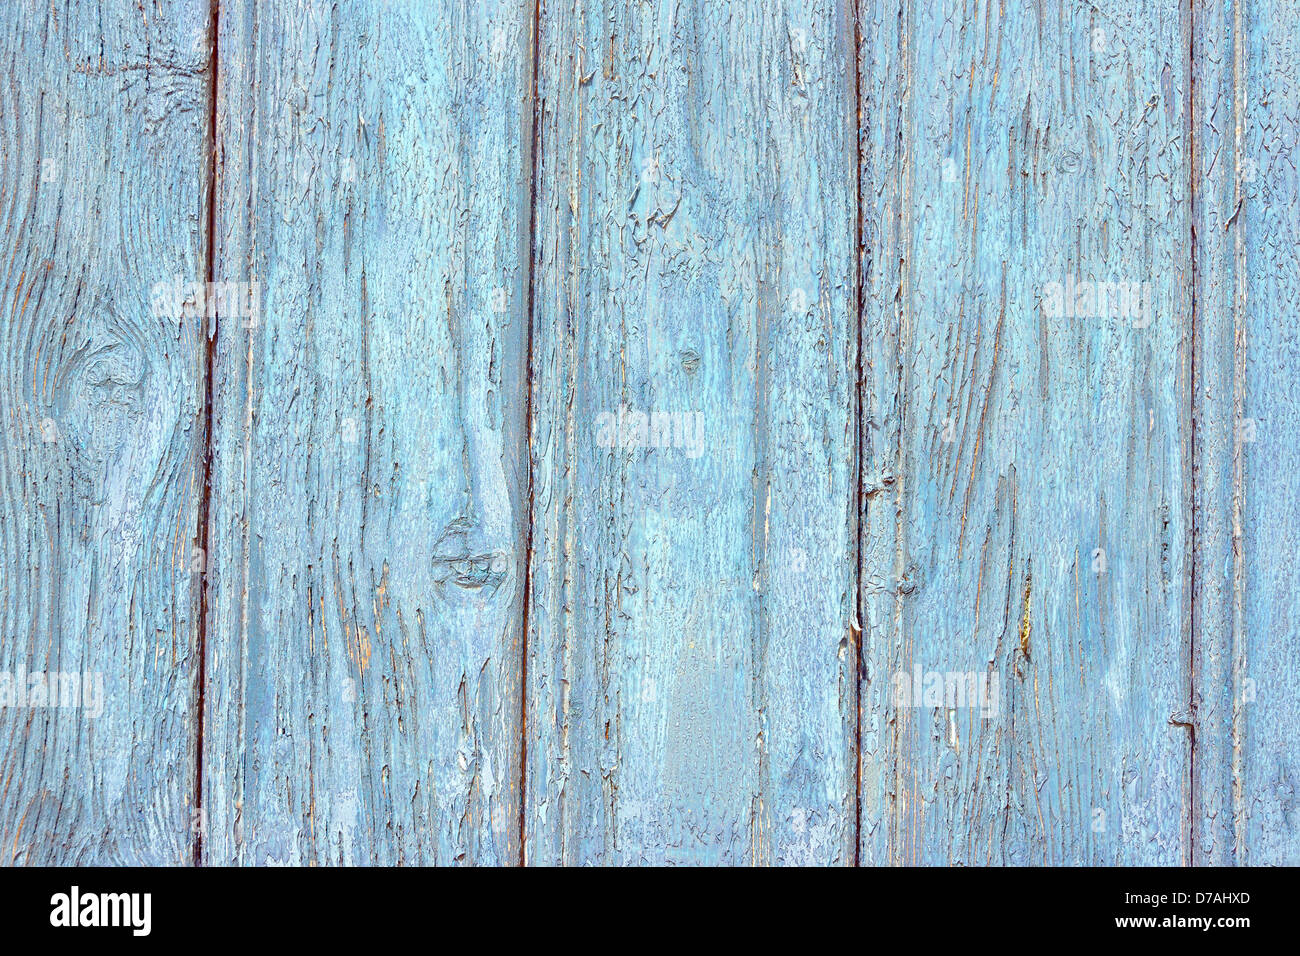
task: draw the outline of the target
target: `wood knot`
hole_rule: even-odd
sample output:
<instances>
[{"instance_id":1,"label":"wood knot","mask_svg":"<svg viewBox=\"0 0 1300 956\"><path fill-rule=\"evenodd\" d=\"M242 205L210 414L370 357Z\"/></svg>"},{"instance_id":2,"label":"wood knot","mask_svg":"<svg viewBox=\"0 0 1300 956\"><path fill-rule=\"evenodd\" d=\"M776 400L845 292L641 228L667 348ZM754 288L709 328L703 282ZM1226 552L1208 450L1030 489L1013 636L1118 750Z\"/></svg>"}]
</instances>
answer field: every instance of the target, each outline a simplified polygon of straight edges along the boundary
<instances>
[{"instance_id":1,"label":"wood knot","mask_svg":"<svg viewBox=\"0 0 1300 956\"><path fill-rule=\"evenodd\" d=\"M123 340L99 344L88 342L75 350L61 374L55 398L55 414L60 430L81 454L92 459L103 459L127 442L145 414L149 371L149 362L143 349Z\"/></svg>"}]
</instances>

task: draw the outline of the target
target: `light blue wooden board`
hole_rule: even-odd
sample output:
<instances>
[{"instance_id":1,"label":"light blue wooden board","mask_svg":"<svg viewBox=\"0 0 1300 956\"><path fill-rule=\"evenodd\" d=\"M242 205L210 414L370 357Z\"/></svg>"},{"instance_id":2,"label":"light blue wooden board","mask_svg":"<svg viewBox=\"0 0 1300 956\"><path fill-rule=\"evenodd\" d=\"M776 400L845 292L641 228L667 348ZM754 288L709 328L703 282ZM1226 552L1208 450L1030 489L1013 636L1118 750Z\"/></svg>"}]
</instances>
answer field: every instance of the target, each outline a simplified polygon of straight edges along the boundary
<instances>
[{"instance_id":1,"label":"light blue wooden board","mask_svg":"<svg viewBox=\"0 0 1300 956\"><path fill-rule=\"evenodd\" d=\"M1300 764L1297 621L1300 584L1295 558L1298 524L1294 490L1300 405L1300 342L1295 318L1300 289L1295 250L1300 223L1295 162L1300 104L1295 68L1300 55L1300 14L1291 3L1197 4L1197 177L1203 189L1198 202L1197 471L1198 541L1196 657L1197 723L1197 861L1209 864L1294 865L1300 861L1300 825L1295 821Z\"/></svg>"},{"instance_id":2,"label":"light blue wooden board","mask_svg":"<svg viewBox=\"0 0 1300 956\"><path fill-rule=\"evenodd\" d=\"M888 9L862 4L863 219L870 264L864 301L863 725L861 743L861 863L955 864L1177 863L1186 861L1190 740L1186 720L1189 510L1182 439L1188 404L1181 368L1188 307L1187 242L1189 224L1183 109L1186 41L1178 3L1161 1L1078 7L939 3ZM1149 283L1152 316L1085 306L1085 315L1053 314L1044 300L1067 279ZM988 710L911 693L948 673L969 675L991 691Z\"/></svg>"},{"instance_id":3,"label":"light blue wooden board","mask_svg":"<svg viewBox=\"0 0 1300 956\"><path fill-rule=\"evenodd\" d=\"M1300 8L1283 0L1246 5L1250 31L1243 35L1246 72L1243 174L1245 185L1242 213L1232 227L1241 233L1247 271L1244 405L1243 520L1247 569L1245 576L1245 661L1233 690L1245 711L1243 786L1245 851L1238 862L1251 865L1300 865L1300 635L1300 508L1297 504L1296 477L1300 472L1300 261L1296 256L1300 235L1300 141Z\"/></svg>"},{"instance_id":4,"label":"light blue wooden board","mask_svg":"<svg viewBox=\"0 0 1300 956\"><path fill-rule=\"evenodd\" d=\"M527 664L526 856L529 863L848 863L854 854L854 604L855 198L852 27L847 4L823 2L756 5L698 2L542 5L533 364L534 525ZM698 417L699 432L646 440L614 430L620 410Z\"/></svg>"},{"instance_id":5,"label":"light blue wooden board","mask_svg":"<svg viewBox=\"0 0 1300 956\"><path fill-rule=\"evenodd\" d=\"M1242 660L1244 569L1233 530L1241 485L1236 423L1244 414L1244 394L1237 394L1239 351L1235 343L1237 327L1244 321L1237 306L1238 230L1226 224L1235 209L1238 187L1237 154L1243 151L1237 124L1243 106L1236 100L1245 46L1235 50L1239 16L1245 11L1231 4L1198 3L1191 8L1196 45L1191 60L1195 83L1189 134L1195 133L1191 178L1196 243L1188 251L1195 256L1196 320L1190 324L1192 352L1193 420L1188 439L1196 466L1192 488L1196 517L1192 546L1198 558L1193 577L1192 667L1193 711L1197 735L1192 767L1195 800L1193 857L1207 865L1230 865L1238 860L1244 794L1240 769L1240 730L1235 683L1244 670Z\"/></svg>"},{"instance_id":6,"label":"light blue wooden board","mask_svg":"<svg viewBox=\"0 0 1300 956\"><path fill-rule=\"evenodd\" d=\"M263 284L263 316L254 328L223 318L216 341L212 535L214 552L204 744L206 863L511 863L519 859L521 628L527 484L525 334L529 198L521 148L530 120L531 3L229 3L221 7L218 258L220 279Z\"/></svg>"},{"instance_id":7,"label":"light blue wooden board","mask_svg":"<svg viewBox=\"0 0 1300 956\"><path fill-rule=\"evenodd\" d=\"M81 676L103 695L75 696L69 708L25 706L8 698L0 714L0 864L181 864L191 860L195 770L199 575L190 570L199 527L204 371L201 317L154 314L154 285L203 280L209 101L208 3L185 0L143 14L135 4L53 4L8 2L0 19L0 303L0 671L12 682L35 673Z\"/></svg>"}]
</instances>

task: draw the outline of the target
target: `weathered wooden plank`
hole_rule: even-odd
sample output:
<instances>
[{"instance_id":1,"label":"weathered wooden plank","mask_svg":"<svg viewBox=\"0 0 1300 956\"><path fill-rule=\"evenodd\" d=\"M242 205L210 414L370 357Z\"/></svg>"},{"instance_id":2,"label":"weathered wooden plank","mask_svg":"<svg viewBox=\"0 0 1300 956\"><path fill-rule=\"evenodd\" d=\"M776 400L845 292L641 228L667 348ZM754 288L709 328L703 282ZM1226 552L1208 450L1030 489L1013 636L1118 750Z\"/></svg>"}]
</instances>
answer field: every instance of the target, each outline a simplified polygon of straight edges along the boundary
<instances>
[{"instance_id":1,"label":"weathered wooden plank","mask_svg":"<svg viewBox=\"0 0 1300 956\"><path fill-rule=\"evenodd\" d=\"M199 565L191 563L199 532L204 378L203 315L183 315L154 292L205 279L204 232L210 102L209 4L191 0L145 9L133 4L54 4L14 0L0 20L0 480L0 862L7 864L179 864L191 860L197 712ZM40 683L63 692L38 697Z\"/></svg>"},{"instance_id":2,"label":"weathered wooden plank","mask_svg":"<svg viewBox=\"0 0 1300 956\"><path fill-rule=\"evenodd\" d=\"M1297 792L1300 786L1300 565L1295 558L1300 535L1300 506L1296 493L1296 475L1300 473L1300 336L1300 263L1295 252L1300 234L1300 174L1296 167L1300 125L1300 7L1282 0L1248 4L1249 32L1243 34L1245 74L1244 149L1237 150L1247 191L1233 230L1244 257L1245 287L1238 281L1236 300L1245 305L1245 377L1240 435L1246 452L1240 456L1245 570L1245 658L1234 679L1234 696L1245 709L1242 777L1245 851L1239 862L1252 865L1300 865L1300 821L1297 817Z\"/></svg>"},{"instance_id":3,"label":"weathered wooden plank","mask_svg":"<svg viewBox=\"0 0 1300 956\"><path fill-rule=\"evenodd\" d=\"M1078 6L987 3L861 4L861 69L864 112L862 211L869 265L864 295L863 655L860 861L866 863L1177 863L1186 861L1189 795L1187 542L1190 528L1184 441L1189 406L1184 337L1190 304L1185 116L1187 36L1175 0ZM974 681L987 698L928 697L950 674ZM1083 283L1133 283L1141 295L1088 302Z\"/></svg>"},{"instance_id":4,"label":"weathered wooden plank","mask_svg":"<svg viewBox=\"0 0 1300 956\"><path fill-rule=\"evenodd\" d=\"M1208 864L1294 865L1300 861L1300 825L1294 820L1300 757L1295 728L1300 724L1300 660L1295 621L1300 617L1300 576L1293 558L1300 522L1294 491L1300 421L1300 339L1293 316L1300 293L1295 247L1300 214L1295 152L1300 126L1300 13L1292 3L1262 2L1194 5L1194 31L1197 214L1196 423L1196 711L1195 792L1198 800L1196 862Z\"/></svg>"},{"instance_id":5,"label":"weathered wooden plank","mask_svg":"<svg viewBox=\"0 0 1300 956\"><path fill-rule=\"evenodd\" d=\"M1239 502L1240 479L1234 473L1240 457L1233 424L1244 415L1241 396L1236 393L1237 364L1236 329L1243 318L1235 305L1238 238L1233 225L1225 225L1234 213L1241 135L1236 128L1242 105L1236 102L1234 74L1241 69L1234 52L1235 5L1195 4L1192 8L1193 95L1188 129L1195 147L1191 158L1195 238L1191 251L1196 260L1196 313L1192 322L1194 503L1193 630L1193 716L1197 734L1192 766L1195 805L1193 863L1228 866L1238 859L1238 825L1243 795L1238 757L1233 756L1239 742L1234 682L1243 669L1240 661L1244 583L1234 519Z\"/></svg>"},{"instance_id":6,"label":"weathered wooden plank","mask_svg":"<svg viewBox=\"0 0 1300 956\"><path fill-rule=\"evenodd\" d=\"M531 863L845 863L854 854L854 602L855 197L852 17L846 3L590 2L542 5L533 369L534 518L527 665L526 858Z\"/></svg>"},{"instance_id":7,"label":"weathered wooden plank","mask_svg":"<svg viewBox=\"0 0 1300 956\"><path fill-rule=\"evenodd\" d=\"M203 784L210 824L203 856L209 863L507 863L518 860L523 563L526 522L526 306L529 192L524 145L531 125L531 2L331 3L234 0L220 9L218 274L226 281L259 281L263 314L253 327L222 317L215 351L212 621L208 642Z\"/></svg>"}]
</instances>

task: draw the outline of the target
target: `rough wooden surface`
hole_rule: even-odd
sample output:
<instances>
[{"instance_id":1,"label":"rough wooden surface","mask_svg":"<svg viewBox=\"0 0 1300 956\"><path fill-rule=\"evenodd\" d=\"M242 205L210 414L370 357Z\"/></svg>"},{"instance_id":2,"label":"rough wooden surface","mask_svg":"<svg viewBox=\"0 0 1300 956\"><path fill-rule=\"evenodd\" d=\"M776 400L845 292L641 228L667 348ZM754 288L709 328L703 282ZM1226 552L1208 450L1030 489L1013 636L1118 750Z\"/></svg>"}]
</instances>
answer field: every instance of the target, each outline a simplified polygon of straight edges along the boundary
<instances>
[{"instance_id":1,"label":"rough wooden surface","mask_svg":"<svg viewBox=\"0 0 1300 956\"><path fill-rule=\"evenodd\" d=\"M864 347L864 655L861 858L863 863L1185 863L1183 831L1189 810L1186 648L1188 506L1182 442L1188 401L1180 359L1188 312L1188 207L1184 149L1185 37L1177 3L1163 0L1062 9L1011 4L865 6L861 71L869 130L864 142L863 204L871 262L862 318L870 340ZM896 699L893 688L899 674L969 674L992 689L988 708ZM1052 302L1052 289L1084 282L1149 283L1138 316L1111 301L1069 311Z\"/></svg>"},{"instance_id":2,"label":"rough wooden surface","mask_svg":"<svg viewBox=\"0 0 1300 956\"><path fill-rule=\"evenodd\" d=\"M1194 27L1197 243L1197 289L1195 417L1197 533L1195 664L1197 738L1195 776L1198 805L1195 853L1206 864L1294 864L1300 860L1300 827L1295 818L1300 771L1300 698L1296 627L1300 589L1294 553L1299 524L1293 482L1300 422L1300 342L1294 317L1300 286L1295 250L1300 205L1295 155L1300 116L1295 66L1300 56L1300 13L1292 3L1196 3Z\"/></svg>"},{"instance_id":3,"label":"rough wooden surface","mask_svg":"<svg viewBox=\"0 0 1300 956\"><path fill-rule=\"evenodd\" d=\"M854 437L854 200L851 11L833 2L765 5L660 2L546 5L541 30L538 209L534 354L534 552L528 645L527 853L536 863L851 863L854 837L853 723ZM617 427L619 412L694 416L698 446Z\"/></svg>"},{"instance_id":4,"label":"rough wooden surface","mask_svg":"<svg viewBox=\"0 0 1300 956\"><path fill-rule=\"evenodd\" d=\"M971 864L1300 864L1295 471L1300 423L1296 165L1300 15L1287 0L1106 0L1082 5L892 0L541 0L211 0L10 1L0 23L0 863ZM15 705L5 690L27 672L103 675L102 710ZM212 281L245 296L219 308L157 308L158 293ZM1124 283L1102 302L1078 283Z\"/></svg>"},{"instance_id":5,"label":"rough wooden surface","mask_svg":"<svg viewBox=\"0 0 1300 956\"><path fill-rule=\"evenodd\" d=\"M224 3L220 11L218 281L259 281L264 288L260 323L220 322L214 369L211 625L208 633L204 763L207 863L508 863L519 859L521 625L526 514L525 367L528 196L520 144L530 125L531 5L475 2L446 4Z\"/></svg>"},{"instance_id":6,"label":"rough wooden surface","mask_svg":"<svg viewBox=\"0 0 1300 956\"><path fill-rule=\"evenodd\" d=\"M197 487L204 444L200 414L204 385L203 319L154 314L152 291L156 284L203 279L209 89L208 3L185 0L144 14L134 5L7 3L0 22L0 464L0 670L12 681L25 674L98 675L103 687L102 707L0 707L0 862L19 864L181 863L189 859L195 772L199 576L190 570L199 527Z\"/></svg>"},{"instance_id":7,"label":"rough wooden surface","mask_svg":"<svg viewBox=\"0 0 1300 956\"><path fill-rule=\"evenodd\" d=\"M1300 61L1300 8L1284 0L1244 5L1248 28L1241 31L1245 89L1241 92L1241 214L1229 230L1240 243L1246 271L1236 285L1245 340L1236 347L1245 350L1245 382L1238 387L1242 397L1241 522L1248 567L1244 575L1244 661L1233 682L1234 694L1245 714L1241 790L1243 849L1238 861L1253 866L1300 862L1300 740L1300 654L1296 633L1300 622L1300 570L1295 557L1300 528L1295 479L1300 462L1300 326L1295 315L1300 298L1300 267L1296 251L1300 228L1300 174L1296 169L1300 121L1300 92L1295 67Z\"/></svg>"}]
</instances>

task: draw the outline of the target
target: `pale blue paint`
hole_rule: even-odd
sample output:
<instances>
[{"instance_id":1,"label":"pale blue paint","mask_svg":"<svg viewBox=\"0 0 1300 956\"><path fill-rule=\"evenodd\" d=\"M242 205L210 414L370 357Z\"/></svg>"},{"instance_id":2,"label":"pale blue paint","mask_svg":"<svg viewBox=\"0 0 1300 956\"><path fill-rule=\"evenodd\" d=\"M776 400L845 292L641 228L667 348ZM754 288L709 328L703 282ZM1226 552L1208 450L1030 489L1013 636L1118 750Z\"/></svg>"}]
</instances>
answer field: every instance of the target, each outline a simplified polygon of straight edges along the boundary
<instances>
[{"instance_id":1,"label":"pale blue paint","mask_svg":"<svg viewBox=\"0 0 1300 956\"><path fill-rule=\"evenodd\" d=\"M600 3L543 7L534 320L534 558L528 634L526 848L530 863L852 863L855 827L854 424L857 353L852 15L847 3ZM699 415L705 435L700 455L670 443L602 444L600 420L621 410Z\"/></svg>"},{"instance_id":2,"label":"pale blue paint","mask_svg":"<svg viewBox=\"0 0 1300 956\"><path fill-rule=\"evenodd\" d=\"M1295 559L1298 524L1294 490L1300 420L1300 350L1295 319L1300 282L1296 269L1295 240L1300 221L1294 153L1300 128L1300 94L1293 83L1300 42L1300 14L1291 3L1211 4L1197 10L1201 53L1197 73L1198 209L1197 452L1198 563L1197 584L1197 787L1203 809L1195 831L1197 859L1211 864L1294 864L1300 861L1300 824L1295 817L1300 770L1297 601L1300 585Z\"/></svg>"},{"instance_id":3,"label":"pale blue paint","mask_svg":"<svg viewBox=\"0 0 1300 956\"><path fill-rule=\"evenodd\" d=\"M863 863L1300 863L1294 475L1297 427L1297 13L1289 3L904 4L416 0L45 4L23 1L0 29L0 58L13 78L0 109L0 343L0 669L102 671L105 713L0 708L0 861L16 863ZM206 280L258 284L259 321L158 318L149 308L156 282ZM1049 284L1070 279L1150 283L1150 314L1054 315ZM901 701L895 676L968 671L998 684L987 710ZM659 413L669 431L620 443L619 410Z\"/></svg>"},{"instance_id":4,"label":"pale blue paint","mask_svg":"<svg viewBox=\"0 0 1300 956\"><path fill-rule=\"evenodd\" d=\"M1189 223L1183 132L1184 49L1179 3L1164 1L1070 10L1007 4L957 8L943 4L906 5L903 16L873 7L864 29L862 76L870 126L864 158L863 203L872 266L864 299L866 390L864 470L871 493L864 516L864 652L861 862L868 864L1175 864L1187 861L1190 740L1179 713L1187 711L1188 508L1184 442L1188 395L1179 370L1188 317L1186 249ZM1050 285L1073 280L1150 283L1153 315L1053 314ZM994 712L897 700L892 681L919 668L921 674L967 672L1000 685Z\"/></svg>"},{"instance_id":5,"label":"pale blue paint","mask_svg":"<svg viewBox=\"0 0 1300 956\"><path fill-rule=\"evenodd\" d=\"M153 314L152 289L157 283L203 279L209 97L208 3L182 0L143 18L133 3L7 3L0 21L0 280L0 672L15 680L21 672L98 675L104 686L103 708L0 707L0 864L179 864L192 859L200 576L191 570L198 533L203 450L204 321Z\"/></svg>"}]
</instances>

